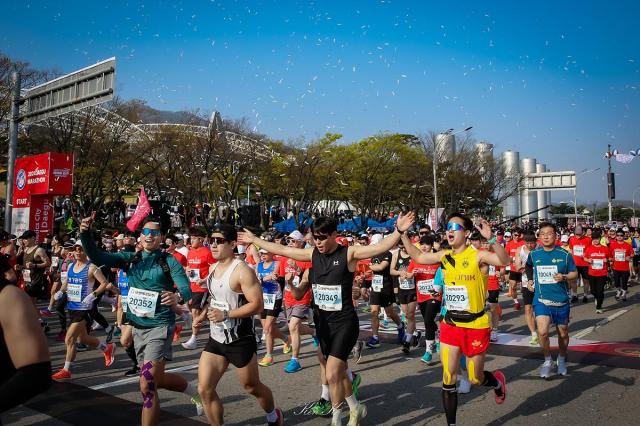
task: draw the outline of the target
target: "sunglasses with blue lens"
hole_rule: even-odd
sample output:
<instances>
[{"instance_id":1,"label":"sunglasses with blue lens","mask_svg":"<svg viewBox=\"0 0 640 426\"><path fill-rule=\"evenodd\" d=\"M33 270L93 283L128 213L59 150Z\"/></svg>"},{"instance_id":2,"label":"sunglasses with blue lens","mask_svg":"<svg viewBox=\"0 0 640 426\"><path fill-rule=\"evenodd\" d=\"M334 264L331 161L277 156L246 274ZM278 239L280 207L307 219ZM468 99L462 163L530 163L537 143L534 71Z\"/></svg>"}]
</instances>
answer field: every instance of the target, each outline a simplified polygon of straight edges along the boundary
<instances>
[{"instance_id":1,"label":"sunglasses with blue lens","mask_svg":"<svg viewBox=\"0 0 640 426\"><path fill-rule=\"evenodd\" d=\"M464 228L461 224L454 222L448 222L447 225L446 230L449 231L460 231L464 230Z\"/></svg>"},{"instance_id":2,"label":"sunglasses with blue lens","mask_svg":"<svg viewBox=\"0 0 640 426\"><path fill-rule=\"evenodd\" d=\"M141 233L146 236L157 236L161 235L161 230L156 229L144 228L143 228Z\"/></svg>"}]
</instances>

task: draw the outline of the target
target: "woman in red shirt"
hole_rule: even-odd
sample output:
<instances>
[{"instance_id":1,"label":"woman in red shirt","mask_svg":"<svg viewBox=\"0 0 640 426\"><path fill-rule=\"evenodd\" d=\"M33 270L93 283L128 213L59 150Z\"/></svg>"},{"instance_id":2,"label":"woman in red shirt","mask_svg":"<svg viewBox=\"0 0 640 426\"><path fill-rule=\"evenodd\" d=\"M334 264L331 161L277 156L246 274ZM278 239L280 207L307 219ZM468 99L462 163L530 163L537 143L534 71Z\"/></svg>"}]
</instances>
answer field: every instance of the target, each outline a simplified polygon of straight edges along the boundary
<instances>
[{"instance_id":1,"label":"woman in red shirt","mask_svg":"<svg viewBox=\"0 0 640 426\"><path fill-rule=\"evenodd\" d=\"M588 271L589 281L592 293L596 300L596 313L599 314L603 313L602 307L604 296L604 289L606 282L609 253L609 249L600 244L601 235L597 232L593 232L592 237L592 245L585 248L583 259L589 264Z\"/></svg>"}]
</instances>

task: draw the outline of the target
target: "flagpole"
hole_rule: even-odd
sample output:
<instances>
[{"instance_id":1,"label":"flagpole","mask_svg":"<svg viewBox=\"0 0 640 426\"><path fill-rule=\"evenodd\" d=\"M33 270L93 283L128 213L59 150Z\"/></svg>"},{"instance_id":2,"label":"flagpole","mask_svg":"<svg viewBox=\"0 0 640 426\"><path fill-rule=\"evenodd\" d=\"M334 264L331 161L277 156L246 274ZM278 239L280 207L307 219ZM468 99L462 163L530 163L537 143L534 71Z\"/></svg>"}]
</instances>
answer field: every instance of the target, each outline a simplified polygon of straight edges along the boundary
<instances>
[{"instance_id":1,"label":"flagpole","mask_svg":"<svg viewBox=\"0 0 640 426\"><path fill-rule=\"evenodd\" d=\"M607 158L608 162L608 215L608 220L610 224L612 221L612 191L614 190L613 185L614 185L613 178L611 174L611 157L612 155L611 150L611 146L612 145L608 144Z\"/></svg>"}]
</instances>

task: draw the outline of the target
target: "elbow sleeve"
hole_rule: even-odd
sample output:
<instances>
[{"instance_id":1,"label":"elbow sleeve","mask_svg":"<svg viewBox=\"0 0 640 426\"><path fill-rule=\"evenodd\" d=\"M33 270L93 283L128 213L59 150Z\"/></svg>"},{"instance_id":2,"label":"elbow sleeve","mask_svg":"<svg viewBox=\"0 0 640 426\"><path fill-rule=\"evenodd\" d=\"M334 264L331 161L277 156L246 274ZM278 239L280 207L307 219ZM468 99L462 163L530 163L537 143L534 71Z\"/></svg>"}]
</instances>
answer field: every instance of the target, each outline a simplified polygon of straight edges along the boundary
<instances>
[{"instance_id":1,"label":"elbow sleeve","mask_svg":"<svg viewBox=\"0 0 640 426\"><path fill-rule=\"evenodd\" d=\"M526 266L525 264L525 271L526 275L529 280L533 280L533 266L527 264Z\"/></svg>"},{"instance_id":2,"label":"elbow sleeve","mask_svg":"<svg viewBox=\"0 0 640 426\"><path fill-rule=\"evenodd\" d=\"M51 363L49 361L28 365L17 369L15 374L0 386L0 412L3 412L21 404L33 397L47 390L51 385L52 380L51 377L52 372Z\"/></svg>"}]
</instances>

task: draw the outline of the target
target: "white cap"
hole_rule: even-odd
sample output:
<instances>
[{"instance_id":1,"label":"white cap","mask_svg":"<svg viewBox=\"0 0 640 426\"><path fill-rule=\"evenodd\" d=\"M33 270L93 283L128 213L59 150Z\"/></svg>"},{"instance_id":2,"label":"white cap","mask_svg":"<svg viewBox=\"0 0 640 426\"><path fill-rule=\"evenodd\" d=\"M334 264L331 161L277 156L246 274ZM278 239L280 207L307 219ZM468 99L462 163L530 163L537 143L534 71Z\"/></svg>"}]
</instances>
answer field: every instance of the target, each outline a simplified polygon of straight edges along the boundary
<instances>
[{"instance_id":1,"label":"white cap","mask_svg":"<svg viewBox=\"0 0 640 426\"><path fill-rule=\"evenodd\" d=\"M511 232L508 231L504 233L504 237L510 237L512 236Z\"/></svg>"},{"instance_id":2,"label":"white cap","mask_svg":"<svg viewBox=\"0 0 640 426\"><path fill-rule=\"evenodd\" d=\"M622 228L623 232L629 232L629 228L626 226Z\"/></svg>"},{"instance_id":3,"label":"white cap","mask_svg":"<svg viewBox=\"0 0 640 426\"><path fill-rule=\"evenodd\" d=\"M375 234L371 237L370 244L372 245L376 244L383 240L384 238L385 237L381 234Z\"/></svg>"},{"instance_id":4,"label":"white cap","mask_svg":"<svg viewBox=\"0 0 640 426\"><path fill-rule=\"evenodd\" d=\"M302 241L304 240L304 236L303 235L300 231L296 230L293 230L288 236L288 237L298 241Z\"/></svg>"},{"instance_id":5,"label":"white cap","mask_svg":"<svg viewBox=\"0 0 640 426\"><path fill-rule=\"evenodd\" d=\"M569 240L569 236L564 234L561 237L561 242L568 242Z\"/></svg>"}]
</instances>

